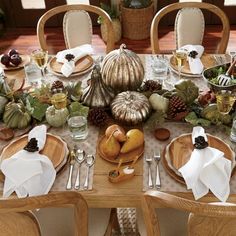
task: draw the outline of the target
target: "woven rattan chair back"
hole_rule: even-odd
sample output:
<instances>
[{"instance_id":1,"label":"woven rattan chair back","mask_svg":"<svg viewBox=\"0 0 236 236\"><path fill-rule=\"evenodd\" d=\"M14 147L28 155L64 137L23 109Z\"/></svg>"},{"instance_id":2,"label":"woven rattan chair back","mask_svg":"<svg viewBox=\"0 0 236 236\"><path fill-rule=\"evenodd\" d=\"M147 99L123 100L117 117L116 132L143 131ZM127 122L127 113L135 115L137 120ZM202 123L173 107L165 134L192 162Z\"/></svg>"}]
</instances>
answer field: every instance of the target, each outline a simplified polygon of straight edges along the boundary
<instances>
[{"instance_id":1,"label":"woven rattan chair back","mask_svg":"<svg viewBox=\"0 0 236 236\"><path fill-rule=\"evenodd\" d=\"M73 225L74 223L75 233L76 236L88 236L88 207L86 202L82 196L76 192L69 191L65 192L51 193L46 195L34 197L21 198L1 199L0 202L0 236L40 236L40 227L36 218L30 211L31 210L42 208L55 207L70 206L74 207L74 222L70 223Z\"/></svg>"},{"instance_id":2,"label":"woven rattan chair back","mask_svg":"<svg viewBox=\"0 0 236 236\"><path fill-rule=\"evenodd\" d=\"M63 32L64 36L65 44L67 48L72 48L85 44L92 44L92 33L93 35L92 23L91 19L89 15L86 11L77 10L73 10L65 13L63 20ZM78 24L80 24L79 28Z\"/></svg>"},{"instance_id":3,"label":"woven rattan chair back","mask_svg":"<svg viewBox=\"0 0 236 236\"><path fill-rule=\"evenodd\" d=\"M213 236L220 235L236 235L236 204L224 203L204 203L186 199L169 194L157 191L148 191L143 195L142 199L142 203L143 215L145 223L148 236L160 236L160 227L156 213L156 208L161 208L165 207L188 212L190 213L188 223L188 236L205 235L209 235Z\"/></svg>"},{"instance_id":4,"label":"woven rattan chair back","mask_svg":"<svg viewBox=\"0 0 236 236\"><path fill-rule=\"evenodd\" d=\"M215 53L225 53L228 43L230 31L230 26L228 18L224 12L218 7L212 4L200 2L182 2L180 3L175 3L168 5L157 12L153 19L150 32L151 42L152 53L157 54L161 52L160 50L158 34L159 24L160 20L166 15L171 12L185 8L195 8L204 9L218 16L221 21L222 25L222 28L220 40L217 46ZM193 24L193 28L195 27Z\"/></svg>"},{"instance_id":5,"label":"woven rattan chair back","mask_svg":"<svg viewBox=\"0 0 236 236\"><path fill-rule=\"evenodd\" d=\"M78 5L64 5L58 6L49 10L41 16L41 17L38 22L37 27L37 35L40 46L43 50L48 50L47 43L45 37L45 24L49 18L50 19L53 16L57 15L57 14L69 11L76 10L83 10L87 12L91 12L96 14L102 17L104 21L102 22L107 25L108 33L108 37L107 41L106 50L107 53L113 50L114 49L115 41L114 32L112 23L111 19L107 13L105 11L98 7L90 5L80 4L76 4Z\"/></svg>"}]
</instances>

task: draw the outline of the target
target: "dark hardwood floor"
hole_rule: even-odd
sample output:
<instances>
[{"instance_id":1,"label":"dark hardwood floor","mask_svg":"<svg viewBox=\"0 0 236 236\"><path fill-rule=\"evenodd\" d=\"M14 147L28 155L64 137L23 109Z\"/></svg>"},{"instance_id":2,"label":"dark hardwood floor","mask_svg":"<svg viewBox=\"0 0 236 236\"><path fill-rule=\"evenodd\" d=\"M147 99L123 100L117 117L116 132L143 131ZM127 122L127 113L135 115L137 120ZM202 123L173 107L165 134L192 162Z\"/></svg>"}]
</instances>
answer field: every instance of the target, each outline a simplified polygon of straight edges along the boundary
<instances>
[{"instance_id":1,"label":"dark hardwood floor","mask_svg":"<svg viewBox=\"0 0 236 236\"><path fill-rule=\"evenodd\" d=\"M33 28L10 28L5 32L4 36L0 37L0 53L7 52L9 49L14 48L18 50L22 53L28 53L34 48L39 47L36 34L36 30ZM65 48L63 36L61 28L47 28L46 31L46 36L49 47L49 53L53 54ZM207 53L213 53L220 38L220 32L221 28L218 26L207 26L205 33L204 40L203 44ZM173 27L165 27L160 30L160 46L164 53L169 53L175 49L175 40L174 36ZM141 54L146 53L151 53L150 39L142 40L131 40L122 38L123 39L115 45L117 49L121 43L125 43L129 49ZM92 42L95 52L96 53L100 53L105 51L105 45L101 37L99 28L95 26ZM229 42L227 50L229 51L236 50L236 25L231 26L231 30Z\"/></svg>"}]
</instances>

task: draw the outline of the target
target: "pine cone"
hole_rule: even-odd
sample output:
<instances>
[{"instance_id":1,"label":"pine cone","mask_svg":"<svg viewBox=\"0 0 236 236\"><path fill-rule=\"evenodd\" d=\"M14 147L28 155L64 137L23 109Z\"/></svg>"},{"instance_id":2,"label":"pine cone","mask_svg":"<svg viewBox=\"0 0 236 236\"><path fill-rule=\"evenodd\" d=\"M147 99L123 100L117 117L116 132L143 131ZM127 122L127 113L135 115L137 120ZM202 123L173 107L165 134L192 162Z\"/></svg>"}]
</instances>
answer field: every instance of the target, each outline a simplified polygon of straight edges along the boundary
<instances>
[{"instance_id":1,"label":"pine cone","mask_svg":"<svg viewBox=\"0 0 236 236\"><path fill-rule=\"evenodd\" d=\"M36 138L31 138L30 140L24 148L24 150L25 150L29 152L34 152L39 150L38 146L38 142Z\"/></svg>"},{"instance_id":2,"label":"pine cone","mask_svg":"<svg viewBox=\"0 0 236 236\"><path fill-rule=\"evenodd\" d=\"M103 108L92 108L94 109L90 109L88 115L88 121L92 123L93 125L98 126L104 125L104 123L108 120L109 116L108 115Z\"/></svg>"},{"instance_id":3,"label":"pine cone","mask_svg":"<svg viewBox=\"0 0 236 236\"><path fill-rule=\"evenodd\" d=\"M156 81L152 80L147 80L144 84L144 91L149 91L153 92L161 89L162 87L160 83Z\"/></svg>"},{"instance_id":4,"label":"pine cone","mask_svg":"<svg viewBox=\"0 0 236 236\"><path fill-rule=\"evenodd\" d=\"M51 87L51 91L60 92L65 89L64 88L63 82L62 82L58 80L57 80L53 82Z\"/></svg>"},{"instance_id":5,"label":"pine cone","mask_svg":"<svg viewBox=\"0 0 236 236\"><path fill-rule=\"evenodd\" d=\"M176 96L172 96L169 101L168 113L168 117L170 117L170 119L174 119L181 120L187 113L187 107L183 100L180 97Z\"/></svg>"}]
</instances>

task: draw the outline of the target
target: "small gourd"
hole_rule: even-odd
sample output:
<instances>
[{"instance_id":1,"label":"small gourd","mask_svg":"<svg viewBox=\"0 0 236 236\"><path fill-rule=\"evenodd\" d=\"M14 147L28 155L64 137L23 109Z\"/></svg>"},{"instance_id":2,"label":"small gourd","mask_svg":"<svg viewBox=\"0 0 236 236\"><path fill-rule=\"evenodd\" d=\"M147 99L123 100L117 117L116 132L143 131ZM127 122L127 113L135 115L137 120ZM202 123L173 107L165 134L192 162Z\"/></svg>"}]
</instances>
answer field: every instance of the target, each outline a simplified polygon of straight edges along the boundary
<instances>
[{"instance_id":1,"label":"small gourd","mask_svg":"<svg viewBox=\"0 0 236 236\"><path fill-rule=\"evenodd\" d=\"M90 82L90 85L86 88L85 89L81 98L83 104L90 107L105 107L109 106L111 102L115 95L112 89L108 88L104 83L102 80L101 74L101 70L100 65L96 64L93 69Z\"/></svg>"},{"instance_id":2,"label":"small gourd","mask_svg":"<svg viewBox=\"0 0 236 236\"><path fill-rule=\"evenodd\" d=\"M29 124L31 120L31 116L27 110L22 102L10 102L5 106L5 110L3 116L3 122L10 128L15 128L22 129L26 128Z\"/></svg>"},{"instance_id":3,"label":"small gourd","mask_svg":"<svg viewBox=\"0 0 236 236\"><path fill-rule=\"evenodd\" d=\"M119 49L114 50L107 54L102 62L102 66L101 71L103 80L105 84L113 89L117 93L130 90L132 91L137 90L141 86L144 76L144 68L140 59L137 54L129 50L125 49L125 45L123 43Z\"/></svg>"},{"instance_id":4,"label":"small gourd","mask_svg":"<svg viewBox=\"0 0 236 236\"><path fill-rule=\"evenodd\" d=\"M69 112L67 108L57 109L53 106L49 106L46 111L46 120L48 123L50 125L54 127L59 127L66 123Z\"/></svg>"},{"instance_id":5,"label":"small gourd","mask_svg":"<svg viewBox=\"0 0 236 236\"><path fill-rule=\"evenodd\" d=\"M114 99L111 104L111 109L113 117L118 120L124 123L131 125L135 125L142 122L146 120L151 112L151 106L146 96L140 93L133 91L127 91L125 92L119 93Z\"/></svg>"}]
</instances>

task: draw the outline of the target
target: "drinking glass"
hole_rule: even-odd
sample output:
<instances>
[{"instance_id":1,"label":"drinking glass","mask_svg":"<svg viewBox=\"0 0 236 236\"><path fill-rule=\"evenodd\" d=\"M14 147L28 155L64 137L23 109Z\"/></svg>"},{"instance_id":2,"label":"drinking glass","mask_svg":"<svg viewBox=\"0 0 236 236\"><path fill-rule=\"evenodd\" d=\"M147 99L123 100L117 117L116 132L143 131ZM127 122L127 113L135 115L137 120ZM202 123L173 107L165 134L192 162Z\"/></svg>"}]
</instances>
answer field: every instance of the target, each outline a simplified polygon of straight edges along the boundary
<instances>
[{"instance_id":1,"label":"drinking glass","mask_svg":"<svg viewBox=\"0 0 236 236\"><path fill-rule=\"evenodd\" d=\"M87 135L88 135L87 118L88 117L78 115L76 116L69 116L68 119L68 126L71 133L71 137L75 140L81 140L86 139Z\"/></svg>"},{"instance_id":2,"label":"drinking glass","mask_svg":"<svg viewBox=\"0 0 236 236\"><path fill-rule=\"evenodd\" d=\"M31 56L35 64L40 68L42 76L42 82L44 82L46 77L45 74L45 69L47 64L48 56L48 52L41 49L36 49L31 52Z\"/></svg>"},{"instance_id":3,"label":"drinking glass","mask_svg":"<svg viewBox=\"0 0 236 236\"><path fill-rule=\"evenodd\" d=\"M181 74L182 68L183 68L185 63L187 59L187 52L182 50L178 50L175 52L173 52L173 54L175 58L178 69L178 75L179 79L181 78Z\"/></svg>"},{"instance_id":4,"label":"drinking glass","mask_svg":"<svg viewBox=\"0 0 236 236\"><path fill-rule=\"evenodd\" d=\"M225 90L221 90L216 93L217 106L218 110L221 114L228 114L232 108L234 103L236 99L236 95L233 91Z\"/></svg>"},{"instance_id":5,"label":"drinking glass","mask_svg":"<svg viewBox=\"0 0 236 236\"><path fill-rule=\"evenodd\" d=\"M158 56L152 56L152 64L151 64L153 75L153 80L158 80L159 83L163 86L167 78L168 66L168 62L164 57Z\"/></svg>"}]
</instances>

